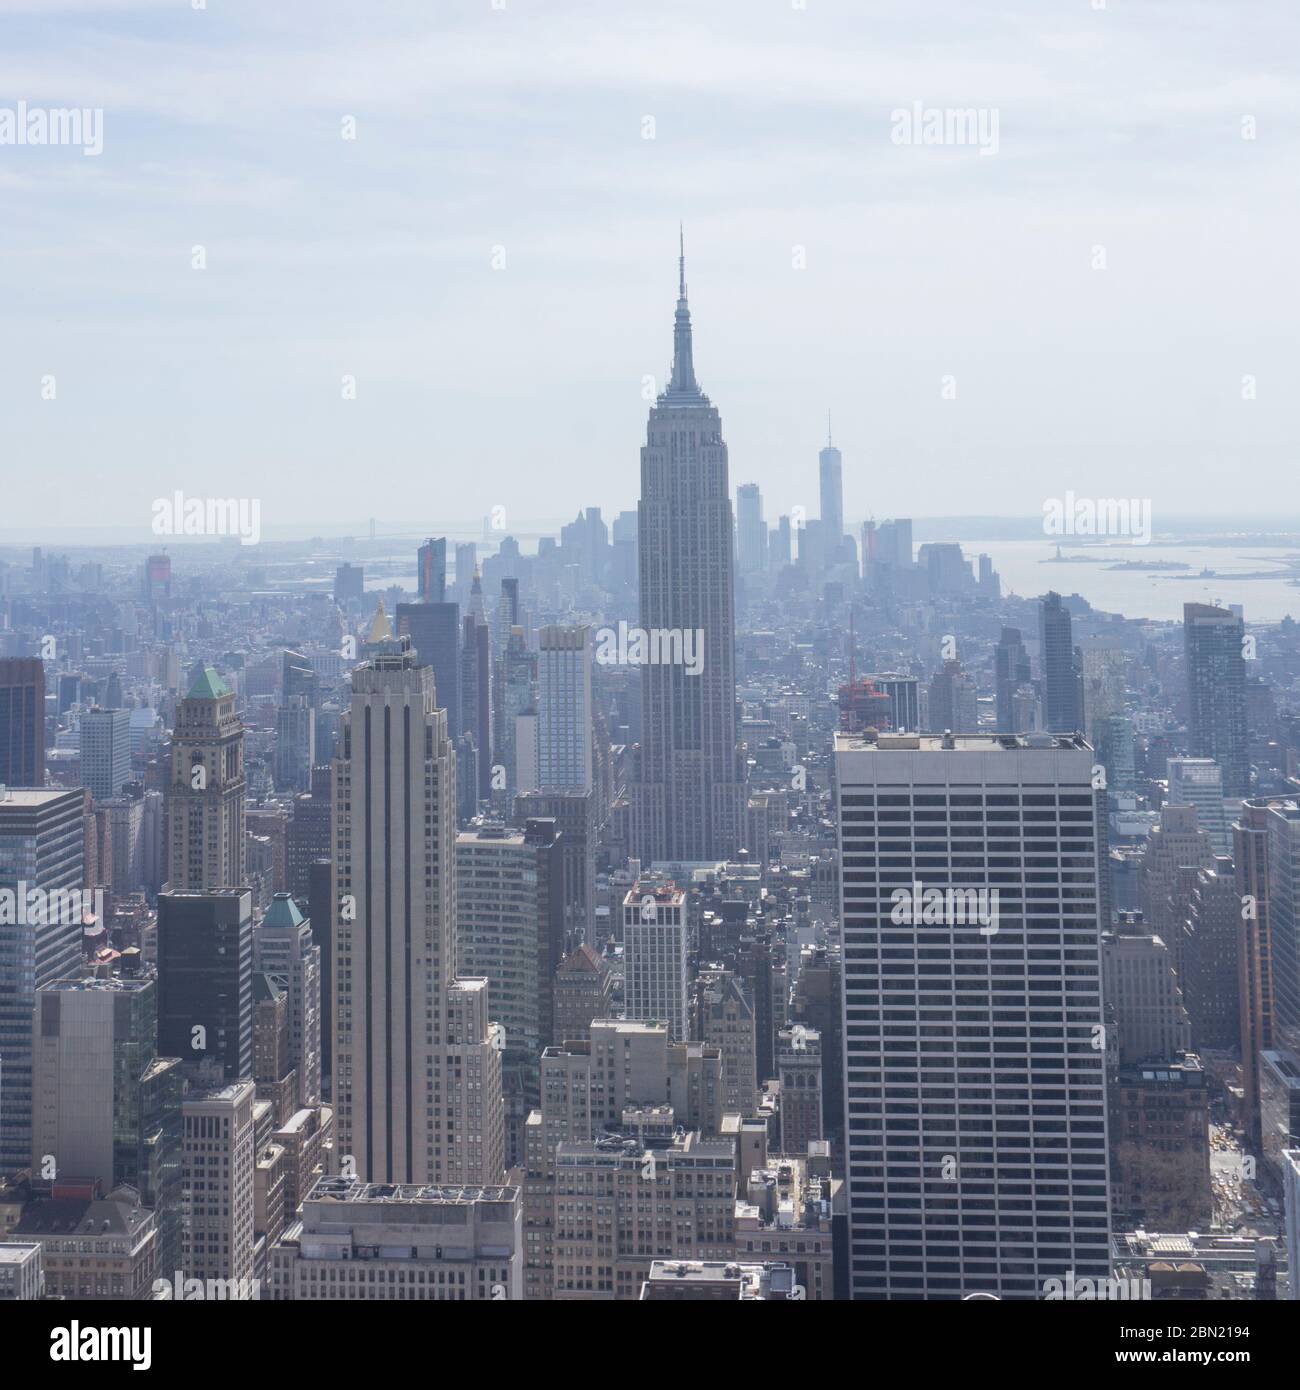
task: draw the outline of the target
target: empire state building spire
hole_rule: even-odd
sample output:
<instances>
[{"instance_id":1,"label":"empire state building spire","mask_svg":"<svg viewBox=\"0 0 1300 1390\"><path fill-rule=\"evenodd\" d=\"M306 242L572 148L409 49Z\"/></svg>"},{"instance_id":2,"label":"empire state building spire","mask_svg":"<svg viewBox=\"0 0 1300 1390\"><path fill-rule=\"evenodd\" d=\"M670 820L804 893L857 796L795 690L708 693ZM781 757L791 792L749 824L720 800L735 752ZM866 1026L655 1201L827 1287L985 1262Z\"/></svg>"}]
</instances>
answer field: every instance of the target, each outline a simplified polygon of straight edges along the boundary
<instances>
[{"instance_id":1,"label":"empire state building spire","mask_svg":"<svg viewBox=\"0 0 1300 1390\"><path fill-rule=\"evenodd\" d=\"M684 233L679 225L679 293L674 320L674 352L671 378L666 395L668 403L696 403L704 398L695 378L693 362L692 333L685 274Z\"/></svg>"}]
</instances>

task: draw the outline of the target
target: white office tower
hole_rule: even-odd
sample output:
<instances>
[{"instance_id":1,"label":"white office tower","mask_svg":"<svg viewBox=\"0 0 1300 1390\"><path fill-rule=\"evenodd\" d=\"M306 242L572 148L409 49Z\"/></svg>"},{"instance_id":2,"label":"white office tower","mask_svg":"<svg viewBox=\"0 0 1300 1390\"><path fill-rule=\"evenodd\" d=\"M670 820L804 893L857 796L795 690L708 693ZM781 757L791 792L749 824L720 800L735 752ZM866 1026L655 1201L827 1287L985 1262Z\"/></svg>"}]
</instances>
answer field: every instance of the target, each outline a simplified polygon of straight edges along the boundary
<instances>
[{"instance_id":1,"label":"white office tower","mask_svg":"<svg viewBox=\"0 0 1300 1390\"><path fill-rule=\"evenodd\" d=\"M1217 854L1232 855L1231 819L1235 819L1235 812L1230 818L1224 797L1222 770L1212 758L1175 757L1167 760L1168 805L1190 805L1196 808L1198 825L1208 836ZM1235 807L1241 807L1239 798Z\"/></svg>"},{"instance_id":2,"label":"white office tower","mask_svg":"<svg viewBox=\"0 0 1300 1390\"><path fill-rule=\"evenodd\" d=\"M625 1012L627 1020L666 1023L673 1041L685 1041L688 1036L688 941L685 893L673 886L646 885L639 882L626 895L624 903Z\"/></svg>"},{"instance_id":3,"label":"white office tower","mask_svg":"<svg viewBox=\"0 0 1300 1390\"><path fill-rule=\"evenodd\" d=\"M539 644L536 743L537 777L526 786L522 766L519 777L520 790L527 791L538 789L586 792L593 787L592 652L590 629L584 626L567 627L555 625L541 628Z\"/></svg>"},{"instance_id":4,"label":"white office tower","mask_svg":"<svg viewBox=\"0 0 1300 1390\"><path fill-rule=\"evenodd\" d=\"M1092 749L1077 735L837 736L835 750L843 922L846 1121L851 1294L858 1299L957 1299L978 1293L1018 1299L1043 1298L1046 1281L1109 1277L1109 1237L1106 1108L1099 945L1099 863Z\"/></svg>"},{"instance_id":5,"label":"white office tower","mask_svg":"<svg viewBox=\"0 0 1300 1390\"><path fill-rule=\"evenodd\" d=\"M335 850L334 1089L342 1172L370 1183L498 1182L502 1175L499 1054L487 1022L485 993L456 978L455 755L447 736L446 711L436 707L431 669L418 665L407 638L380 642L369 661L352 672L352 700L333 767L333 839ZM463 1123L477 1110L482 1132L469 1134ZM469 1106L466 1090L478 1098Z\"/></svg>"}]
</instances>

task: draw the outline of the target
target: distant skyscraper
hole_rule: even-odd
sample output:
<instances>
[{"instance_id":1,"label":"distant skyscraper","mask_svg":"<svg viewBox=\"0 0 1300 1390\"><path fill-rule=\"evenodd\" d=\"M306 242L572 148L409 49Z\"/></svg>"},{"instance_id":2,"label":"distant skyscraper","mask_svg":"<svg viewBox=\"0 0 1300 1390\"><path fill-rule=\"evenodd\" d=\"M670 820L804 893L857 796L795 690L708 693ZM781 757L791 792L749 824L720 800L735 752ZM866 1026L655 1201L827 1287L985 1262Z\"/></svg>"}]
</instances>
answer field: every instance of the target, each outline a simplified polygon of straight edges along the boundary
<instances>
[{"instance_id":1,"label":"distant skyscraper","mask_svg":"<svg viewBox=\"0 0 1300 1390\"><path fill-rule=\"evenodd\" d=\"M1029 659L1018 628L1003 627L995 653L996 732L1010 733L1021 732L1018 722L1018 707L1016 697L1021 687L1030 685L1032 678Z\"/></svg>"},{"instance_id":2,"label":"distant skyscraper","mask_svg":"<svg viewBox=\"0 0 1300 1390\"><path fill-rule=\"evenodd\" d=\"M0 658L0 785L37 788L44 787L45 754L44 749L44 717L45 687L43 662L36 658Z\"/></svg>"},{"instance_id":3,"label":"distant skyscraper","mask_svg":"<svg viewBox=\"0 0 1300 1390\"><path fill-rule=\"evenodd\" d=\"M130 777L130 741L129 712L121 709L101 709L97 707L85 712L81 717L80 740L82 784L98 802L118 796Z\"/></svg>"},{"instance_id":4,"label":"distant skyscraper","mask_svg":"<svg viewBox=\"0 0 1300 1390\"><path fill-rule=\"evenodd\" d=\"M445 598L446 576L446 538L428 538L418 550L417 595L422 603L442 603Z\"/></svg>"},{"instance_id":5,"label":"distant skyscraper","mask_svg":"<svg viewBox=\"0 0 1300 1390\"><path fill-rule=\"evenodd\" d=\"M469 610L464 616L461 649L461 691L460 695L462 730L473 737L477 755L477 788L479 799L486 800L490 796L492 779L491 660L490 628L486 620L479 575L476 570L471 583Z\"/></svg>"},{"instance_id":6,"label":"distant skyscraper","mask_svg":"<svg viewBox=\"0 0 1300 1390\"><path fill-rule=\"evenodd\" d=\"M951 732L973 733L978 731L978 709L976 688L970 676L962 670L961 663L956 660L948 660L932 680L929 687L929 728L934 733Z\"/></svg>"},{"instance_id":7,"label":"distant skyscraper","mask_svg":"<svg viewBox=\"0 0 1300 1390\"><path fill-rule=\"evenodd\" d=\"M842 464L841 451L832 444L828 424L828 442L819 454L820 517L822 525L822 537L827 563L836 562L844 534Z\"/></svg>"},{"instance_id":8,"label":"distant skyscraper","mask_svg":"<svg viewBox=\"0 0 1300 1390\"><path fill-rule=\"evenodd\" d=\"M1184 604L1185 655L1189 697L1191 754L1212 759L1222 768L1224 796L1242 799L1250 795L1250 767L1247 734L1245 683L1244 624L1240 616L1223 609L1196 603Z\"/></svg>"},{"instance_id":9,"label":"distant skyscraper","mask_svg":"<svg viewBox=\"0 0 1300 1390\"><path fill-rule=\"evenodd\" d=\"M734 855L741 846L747 798L742 754L737 745L734 639L733 533L727 455L718 413L696 383L683 254L680 261L672 376L651 410L641 459L640 542L640 622L647 641L663 640L672 632L699 642L702 664L691 666L681 659L641 664L643 735L631 807L632 851L646 863L661 860L708 860Z\"/></svg>"},{"instance_id":10,"label":"distant skyscraper","mask_svg":"<svg viewBox=\"0 0 1300 1390\"><path fill-rule=\"evenodd\" d=\"M566 627L551 625L540 630L537 693L537 772L534 786L543 790L588 791L593 785L592 651L590 629L584 626ZM525 786L521 777L520 786L529 791L535 788Z\"/></svg>"},{"instance_id":11,"label":"distant skyscraper","mask_svg":"<svg viewBox=\"0 0 1300 1390\"><path fill-rule=\"evenodd\" d=\"M340 1154L350 1155L358 1178L379 1182L496 1182L502 1176L504 1135L500 1096L500 1056L488 1025L486 983L456 979L456 765L444 711L436 707L430 670L417 664L407 639L388 642L352 674L352 698L334 767L335 920L334 925L334 1090Z\"/></svg>"},{"instance_id":12,"label":"distant skyscraper","mask_svg":"<svg viewBox=\"0 0 1300 1390\"><path fill-rule=\"evenodd\" d=\"M1029 734L1008 747L1006 736L881 737L877 743L835 735L836 785L842 871L849 1258L854 1298L957 1299L973 1293L1041 1300L1047 1279L1108 1278L1110 1253L1104 1054L1094 1043L1103 1019L1099 951L1099 852L1091 750L1082 739Z\"/></svg>"},{"instance_id":13,"label":"distant skyscraper","mask_svg":"<svg viewBox=\"0 0 1300 1390\"><path fill-rule=\"evenodd\" d=\"M334 600L341 607L360 604L364 596L364 572L362 567L346 563L336 569L334 588Z\"/></svg>"},{"instance_id":14,"label":"distant skyscraper","mask_svg":"<svg viewBox=\"0 0 1300 1390\"><path fill-rule=\"evenodd\" d=\"M7 790L0 794L0 889L25 911L0 914L0 1176L28 1168L31 1158L33 1102L32 1065L32 1022L37 992L52 981L74 977L80 964L83 925L80 911L71 906L84 886L85 796L81 790ZM27 902L45 902L45 910L28 910ZM29 898L36 889L44 898ZM72 892L71 900L58 896Z\"/></svg>"},{"instance_id":15,"label":"distant skyscraper","mask_svg":"<svg viewBox=\"0 0 1300 1390\"><path fill-rule=\"evenodd\" d=\"M1223 792L1222 771L1212 759L1175 757L1167 760L1168 802L1173 805L1190 805L1196 807L1198 824L1208 834L1217 854L1231 855L1232 837Z\"/></svg>"},{"instance_id":16,"label":"distant skyscraper","mask_svg":"<svg viewBox=\"0 0 1300 1390\"><path fill-rule=\"evenodd\" d=\"M436 704L447 712L449 736L454 743L462 731L460 693L461 684L460 625L459 605L453 602L429 601L419 604L399 604L397 608L398 636L409 636L420 664L429 666L433 673Z\"/></svg>"},{"instance_id":17,"label":"distant skyscraper","mask_svg":"<svg viewBox=\"0 0 1300 1390\"><path fill-rule=\"evenodd\" d=\"M761 571L766 567L767 529L763 519L761 492L756 483L748 483L737 486L737 561L740 574L744 576Z\"/></svg>"},{"instance_id":18,"label":"distant skyscraper","mask_svg":"<svg viewBox=\"0 0 1300 1390\"><path fill-rule=\"evenodd\" d=\"M240 887L246 882L244 746L244 728L235 711L235 697L212 668L204 666L196 674L186 697L178 703L172 740L168 791L169 885L173 892Z\"/></svg>"},{"instance_id":19,"label":"distant skyscraper","mask_svg":"<svg viewBox=\"0 0 1300 1390\"><path fill-rule=\"evenodd\" d=\"M1081 732L1084 727L1082 702L1082 660L1073 643L1071 616L1058 593L1050 592L1040 603L1040 658L1043 682L1044 717L1047 731L1065 733Z\"/></svg>"}]
</instances>

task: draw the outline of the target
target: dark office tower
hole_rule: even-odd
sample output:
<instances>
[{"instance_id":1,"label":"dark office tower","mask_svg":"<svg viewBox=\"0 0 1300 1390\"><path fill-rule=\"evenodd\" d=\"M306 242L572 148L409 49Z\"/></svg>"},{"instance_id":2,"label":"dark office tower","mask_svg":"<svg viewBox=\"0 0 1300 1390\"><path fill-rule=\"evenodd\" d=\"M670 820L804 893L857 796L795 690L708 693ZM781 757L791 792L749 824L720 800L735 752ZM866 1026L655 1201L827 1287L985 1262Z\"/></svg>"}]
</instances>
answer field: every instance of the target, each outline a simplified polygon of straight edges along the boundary
<instances>
[{"instance_id":1,"label":"dark office tower","mask_svg":"<svg viewBox=\"0 0 1300 1390\"><path fill-rule=\"evenodd\" d=\"M1222 768L1224 796L1232 798L1250 796L1250 781L1245 688L1244 622L1240 616L1226 610L1205 604L1188 603L1184 605L1185 656L1188 682L1190 740L1192 756L1211 758Z\"/></svg>"},{"instance_id":2,"label":"dark office tower","mask_svg":"<svg viewBox=\"0 0 1300 1390\"><path fill-rule=\"evenodd\" d=\"M1010 733L1023 732L1018 726L1016 695L1020 688L1031 683L1032 678L1028 654L1023 644L1020 629L1004 627L995 651L995 677L997 732Z\"/></svg>"},{"instance_id":3,"label":"dark office tower","mask_svg":"<svg viewBox=\"0 0 1300 1390\"><path fill-rule=\"evenodd\" d=\"M334 600L341 608L352 604L360 604L364 595L364 572L362 567L346 563L336 568L334 587Z\"/></svg>"},{"instance_id":4,"label":"dark office tower","mask_svg":"<svg viewBox=\"0 0 1300 1390\"><path fill-rule=\"evenodd\" d=\"M1111 1271L1104 1055L1095 1042L1103 1018L1099 942L1099 854L1091 750L1080 736L880 736L877 742L836 734L835 751L843 922L849 1259L854 1298L957 1299L974 1293L1041 1300L1047 1280L1106 1279Z\"/></svg>"},{"instance_id":5,"label":"dark office tower","mask_svg":"<svg viewBox=\"0 0 1300 1390\"><path fill-rule=\"evenodd\" d=\"M460 617L458 603L428 600L418 604L398 604L397 609L398 636L410 636L418 663L432 668L436 703L447 712L449 736L454 742L461 735L461 700Z\"/></svg>"},{"instance_id":6,"label":"dark office tower","mask_svg":"<svg viewBox=\"0 0 1300 1390\"><path fill-rule=\"evenodd\" d=\"M775 1055L776 1035L787 1020L789 985L785 943L766 930L760 929L740 937L736 955L737 969L754 1012L755 1046L757 1077L760 1084L777 1076Z\"/></svg>"},{"instance_id":7,"label":"dark office tower","mask_svg":"<svg viewBox=\"0 0 1300 1390\"><path fill-rule=\"evenodd\" d=\"M594 930L597 837L596 796L593 791L542 789L515 798L514 815L517 823L554 821L559 834L563 880L564 951L570 951L583 942L593 942Z\"/></svg>"},{"instance_id":8,"label":"dark office tower","mask_svg":"<svg viewBox=\"0 0 1300 1390\"><path fill-rule=\"evenodd\" d=\"M1241 1028L1240 1051L1243 1062L1243 1108L1256 1150L1260 1144L1260 1053L1274 1048L1274 1003L1269 921L1269 874L1268 865L1269 809L1266 804L1247 802L1232 829L1236 889L1241 905L1241 922L1238 939L1238 972Z\"/></svg>"},{"instance_id":9,"label":"dark office tower","mask_svg":"<svg viewBox=\"0 0 1300 1390\"><path fill-rule=\"evenodd\" d=\"M418 597L422 603L443 603L445 599L446 577L446 557L447 543L444 537L427 539L419 548L417 585Z\"/></svg>"},{"instance_id":10,"label":"dark office tower","mask_svg":"<svg viewBox=\"0 0 1300 1390\"><path fill-rule=\"evenodd\" d=\"M742 845L746 796L743 751L737 747L734 647L733 525L728 476L728 456L718 412L696 383L683 253L680 260L671 380L650 411L645 446L641 452L641 494L639 509L640 620L647 642L671 631L700 643L701 665L673 659L641 665L643 736L631 805L631 851L646 864L664 860L714 860L735 855Z\"/></svg>"},{"instance_id":11,"label":"dark office tower","mask_svg":"<svg viewBox=\"0 0 1300 1390\"><path fill-rule=\"evenodd\" d=\"M286 831L286 883L288 890L304 908L309 899L311 866L317 860L331 855L331 772L329 764L315 766L311 772L311 791L293 797L293 814Z\"/></svg>"},{"instance_id":12,"label":"dark office tower","mask_svg":"<svg viewBox=\"0 0 1300 1390\"><path fill-rule=\"evenodd\" d=\"M480 799L487 800L491 794L492 771L491 710L490 670L491 664L490 629L483 616L480 580L477 571L474 577L470 611L463 620L461 655L461 696L462 728L473 735L478 757L477 793Z\"/></svg>"},{"instance_id":13,"label":"dark office tower","mask_svg":"<svg viewBox=\"0 0 1300 1390\"><path fill-rule=\"evenodd\" d=\"M211 666L197 670L187 696L178 703L172 739L168 789L169 885L173 892L239 887L246 880L244 745L244 728L235 710L235 698Z\"/></svg>"},{"instance_id":14,"label":"dark office tower","mask_svg":"<svg viewBox=\"0 0 1300 1390\"><path fill-rule=\"evenodd\" d=\"M817 1033L820 1038L823 1118L826 1135L840 1141L843 1136L843 971L840 953L821 947L805 947L802 951L792 1000L791 1020Z\"/></svg>"},{"instance_id":15,"label":"dark office tower","mask_svg":"<svg viewBox=\"0 0 1300 1390\"><path fill-rule=\"evenodd\" d=\"M77 898L84 884L85 794L80 790L6 789L0 793L0 889L15 905L39 902L32 891L45 895L46 910L0 913L0 1175L12 1174L30 1165L33 1121L32 1023L36 992L54 980L74 976L81 959L82 917ZM70 898L49 898L50 893L74 895Z\"/></svg>"},{"instance_id":16,"label":"dark office tower","mask_svg":"<svg viewBox=\"0 0 1300 1390\"><path fill-rule=\"evenodd\" d=\"M311 862L308 877L307 911L311 926L313 942L320 950L321 974L321 1011L320 1034L321 1072L323 1086L329 1095L326 1079L332 1075L333 1041L333 980L334 976L333 939L336 905L333 895L333 859L322 857Z\"/></svg>"},{"instance_id":17,"label":"dark office tower","mask_svg":"<svg viewBox=\"0 0 1300 1390\"><path fill-rule=\"evenodd\" d=\"M0 786L43 788L45 765L44 738L44 711L45 691L43 662L37 658L0 658Z\"/></svg>"},{"instance_id":18,"label":"dark office tower","mask_svg":"<svg viewBox=\"0 0 1300 1390\"><path fill-rule=\"evenodd\" d=\"M1073 644L1071 616L1058 593L1050 592L1040 603L1040 659L1042 674L1045 724L1049 732L1073 733L1083 730L1082 661Z\"/></svg>"},{"instance_id":19,"label":"dark office tower","mask_svg":"<svg viewBox=\"0 0 1300 1390\"><path fill-rule=\"evenodd\" d=\"M124 1183L139 1191L141 1203L153 1210L157 1233L157 1270L175 1270L179 1265L182 1229L182 1067L175 1057L160 1057L157 1047L157 982L153 979L81 978L53 981L38 992L33 1035L34 1114L31 1159L34 1174L40 1174L46 1155L55 1157L57 1177L99 1181L105 1193Z\"/></svg>"},{"instance_id":20,"label":"dark office tower","mask_svg":"<svg viewBox=\"0 0 1300 1390\"><path fill-rule=\"evenodd\" d=\"M521 615L518 578L514 576L506 576L501 579L500 608L500 625L503 635L508 635L511 630L521 623Z\"/></svg>"},{"instance_id":21,"label":"dark office tower","mask_svg":"<svg viewBox=\"0 0 1300 1390\"><path fill-rule=\"evenodd\" d=\"M168 892L158 895L159 1052L180 1058L191 1076L207 1078L218 1075L225 1084L253 1078L252 1043L253 1007L252 990L253 956L252 896L249 890L233 887L203 892Z\"/></svg>"},{"instance_id":22,"label":"dark office tower","mask_svg":"<svg viewBox=\"0 0 1300 1390\"><path fill-rule=\"evenodd\" d=\"M842 466L841 451L834 446L830 436L828 423L828 442L819 454L820 516L822 527L822 537L827 563L834 563L837 559L844 533Z\"/></svg>"},{"instance_id":23,"label":"dark office tower","mask_svg":"<svg viewBox=\"0 0 1300 1390\"><path fill-rule=\"evenodd\" d=\"M80 730L81 783L97 801L107 800L119 795L130 776L130 747L129 712L121 709L106 709L95 707L82 714Z\"/></svg>"}]
</instances>

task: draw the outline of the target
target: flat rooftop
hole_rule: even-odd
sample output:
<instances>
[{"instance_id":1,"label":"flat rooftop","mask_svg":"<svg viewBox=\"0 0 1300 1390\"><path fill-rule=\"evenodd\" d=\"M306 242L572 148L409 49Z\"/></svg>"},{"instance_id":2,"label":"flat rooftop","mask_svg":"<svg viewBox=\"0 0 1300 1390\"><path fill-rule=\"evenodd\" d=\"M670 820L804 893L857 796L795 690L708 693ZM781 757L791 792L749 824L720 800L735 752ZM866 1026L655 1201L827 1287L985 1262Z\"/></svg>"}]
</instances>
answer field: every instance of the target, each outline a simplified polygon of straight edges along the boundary
<instances>
[{"instance_id":1,"label":"flat rooftop","mask_svg":"<svg viewBox=\"0 0 1300 1390\"><path fill-rule=\"evenodd\" d=\"M353 1179L320 1178L307 1196L308 1201L333 1201L355 1203L471 1203L481 1201L513 1202L520 1190L517 1186L504 1186L368 1183Z\"/></svg>"},{"instance_id":2,"label":"flat rooftop","mask_svg":"<svg viewBox=\"0 0 1300 1390\"><path fill-rule=\"evenodd\" d=\"M881 733L869 739L860 733L852 734L837 731L834 736L834 752L853 751L898 752L975 752L987 754L1003 751L1074 751L1091 749L1081 734L1024 733L1020 734L903 734Z\"/></svg>"}]
</instances>

